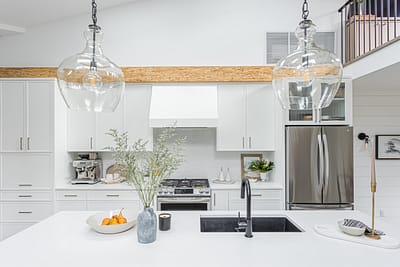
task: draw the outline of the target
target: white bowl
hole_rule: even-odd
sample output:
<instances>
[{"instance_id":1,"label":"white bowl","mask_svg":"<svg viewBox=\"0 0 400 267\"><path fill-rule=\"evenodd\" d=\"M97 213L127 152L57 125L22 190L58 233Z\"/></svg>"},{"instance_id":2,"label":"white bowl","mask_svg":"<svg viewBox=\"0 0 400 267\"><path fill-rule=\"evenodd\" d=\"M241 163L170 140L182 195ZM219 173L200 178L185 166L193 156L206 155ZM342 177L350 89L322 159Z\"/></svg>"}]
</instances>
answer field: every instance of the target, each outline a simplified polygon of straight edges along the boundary
<instances>
[{"instance_id":1,"label":"white bowl","mask_svg":"<svg viewBox=\"0 0 400 267\"><path fill-rule=\"evenodd\" d=\"M91 216L87 219L87 223L91 228L97 232L104 234L113 234L123 232L128 230L135 226L138 213L138 211L127 209L123 209L122 212L123 216L127 219L127 223L123 224L109 225L101 225L103 218L110 218L114 215L118 215L121 210L117 210L106 212L98 213Z\"/></svg>"},{"instance_id":2,"label":"white bowl","mask_svg":"<svg viewBox=\"0 0 400 267\"><path fill-rule=\"evenodd\" d=\"M365 232L365 226L364 228L356 227L351 227L343 225L344 220L340 220L342 221L338 221L338 225L339 227L344 233L355 236L360 236L364 234Z\"/></svg>"}]
</instances>

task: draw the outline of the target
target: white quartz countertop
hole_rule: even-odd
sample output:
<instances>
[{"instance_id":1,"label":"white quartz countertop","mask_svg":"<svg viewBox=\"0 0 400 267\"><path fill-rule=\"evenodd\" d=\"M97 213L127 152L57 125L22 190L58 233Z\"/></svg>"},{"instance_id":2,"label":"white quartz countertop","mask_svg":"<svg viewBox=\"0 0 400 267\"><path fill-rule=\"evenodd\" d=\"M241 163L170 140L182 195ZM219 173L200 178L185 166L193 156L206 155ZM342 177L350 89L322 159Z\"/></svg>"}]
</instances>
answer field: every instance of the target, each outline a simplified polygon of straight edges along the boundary
<instances>
[{"instance_id":1,"label":"white quartz countertop","mask_svg":"<svg viewBox=\"0 0 400 267\"><path fill-rule=\"evenodd\" d=\"M259 267L263 266L274 267L375 267L400 267L400 250L378 248L331 239L317 235L313 230L314 224L336 223L338 219L351 218L360 219L365 222L370 221L367 215L353 211L287 211L261 212L254 215L286 215L306 231L299 233L254 233L254 238L245 238L242 233L200 233L200 215L235 215L236 212L206 211L204 212L172 212L171 230L166 232L158 232L156 242L149 244L138 244L136 234L136 227L126 232L113 235L99 234L91 230L85 221L94 212L61 212L1 242L0 247L1 266L32 267L71 267L75 267L146 266L225 267ZM376 227L394 236L400 237L399 231L379 220Z\"/></svg>"},{"instance_id":2,"label":"white quartz countertop","mask_svg":"<svg viewBox=\"0 0 400 267\"><path fill-rule=\"evenodd\" d=\"M110 184L98 183L93 185L87 184L74 185L72 184L62 184L56 185L56 190L135 190L135 188L125 182L126 183ZM235 181L235 183L229 184L225 184L215 183L211 180L209 180L211 190L240 190L241 185L240 181ZM254 190L261 189L259 190L268 189L275 189L280 190L284 187L280 184L272 182L251 182L251 188Z\"/></svg>"},{"instance_id":3,"label":"white quartz countertop","mask_svg":"<svg viewBox=\"0 0 400 267\"><path fill-rule=\"evenodd\" d=\"M210 181L210 188L213 190L233 190L237 189L240 190L241 186L241 182L239 181L235 181L235 183L230 184L226 184L216 183L211 180ZM283 186L277 183L271 182L251 182L250 185L252 190L263 189L283 189Z\"/></svg>"}]
</instances>

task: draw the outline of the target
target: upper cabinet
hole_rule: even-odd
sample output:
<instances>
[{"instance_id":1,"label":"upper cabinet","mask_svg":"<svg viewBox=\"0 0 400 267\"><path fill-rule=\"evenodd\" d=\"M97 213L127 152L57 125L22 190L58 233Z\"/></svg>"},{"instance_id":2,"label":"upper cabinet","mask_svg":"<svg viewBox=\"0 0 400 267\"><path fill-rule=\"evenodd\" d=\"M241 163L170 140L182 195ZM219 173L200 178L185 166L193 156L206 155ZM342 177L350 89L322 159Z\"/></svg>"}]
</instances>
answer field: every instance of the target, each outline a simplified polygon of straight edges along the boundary
<instances>
[{"instance_id":1,"label":"upper cabinet","mask_svg":"<svg viewBox=\"0 0 400 267\"><path fill-rule=\"evenodd\" d=\"M218 113L217 142L217 151L271 151L275 149L275 98L271 84L253 84L249 85L222 85L218 87Z\"/></svg>"},{"instance_id":2,"label":"upper cabinet","mask_svg":"<svg viewBox=\"0 0 400 267\"><path fill-rule=\"evenodd\" d=\"M110 129L117 129L120 134L128 130L129 139L129 143L132 143L138 139L149 140L148 149L152 149L152 130L149 126L149 112L151 92L151 86L143 86L126 84L124 96L117 108L114 112L110 113L103 112L99 113L82 111L68 111L67 140L68 151L104 151L107 147L115 145L111 136L107 135Z\"/></svg>"},{"instance_id":3,"label":"upper cabinet","mask_svg":"<svg viewBox=\"0 0 400 267\"><path fill-rule=\"evenodd\" d=\"M291 125L304 125L323 124L328 125L332 124L347 125L352 125L352 79L344 79L341 84L336 95L331 104L327 107L322 109L321 116L321 123L315 123L314 118L316 115L317 110L291 110L287 111L286 116L286 124Z\"/></svg>"},{"instance_id":4,"label":"upper cabinet","mask_svg":"<svg viewBox=\"0 0 400 267\"><path fill-rule=\"evenodd\" d=\"M55 87L55 82L42 80L33 81L17 80L6 80L1 82L0 89L0 99L1 103L0 107L1 121L1 149L5 152L51 152L53 148L53 107L54 103L53 99Z\"/></svg>"}]
</instances>

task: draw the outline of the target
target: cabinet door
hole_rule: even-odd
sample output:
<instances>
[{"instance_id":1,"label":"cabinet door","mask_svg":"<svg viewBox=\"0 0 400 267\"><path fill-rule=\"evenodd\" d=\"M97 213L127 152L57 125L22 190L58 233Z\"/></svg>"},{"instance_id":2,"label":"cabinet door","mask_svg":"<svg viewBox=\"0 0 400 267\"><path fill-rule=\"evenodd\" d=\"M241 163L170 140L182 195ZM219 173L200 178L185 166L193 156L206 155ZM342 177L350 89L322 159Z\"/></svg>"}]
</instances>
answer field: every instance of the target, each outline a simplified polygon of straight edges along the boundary
<instances>
[{"instance_id":1,"label":"cabinet door","mask_svg":"<svg viewBox=\"0 0 400 267\"><path fill-rule=\"evenodd\" d=\"M37 189L45 189L47 190L52 188L54 178L52 174L53 173L52 162L53 158L51 154L30 153L32 154L24 153L8 153L1 156L1 176L2 178L1 183L3 189L22 189L26 190Z\"/></svg>"},{"instance_id":2,"label":"cabinet door","mask_svg":"<svg viewBox=\"0 0 400 267\"><path fill-rule=\"evenodd\" d=\"M146 149L152 150L153 144L153 129L149 127L149 118L151 95L151 86L145 85L127 85L125 91L125 129L128 133L129 137L129 143L132 143L139 139L143 139L144 141L148 141Z\"/></svg>"},{"instance_id":3,"label":"cabinet door","mask_svg":"<svg viewBox=\"0 0 400 267\"><path fill-rule=\"evenodd\" d=\"M25 105L24 101L25 93L25 82L21 81L8 81L2 83L1 90L1 106L0 104L1 112L1 135L2 151L7 152L12 152L21 151L25 149L24 135L25 129Z\"/></svg>"},{"instance_id":4,"label":"cabinet door","mask_svg":"<svg viewBox=\"0 0 400 267\"><path fill-rule=\"evenodd\" d=\"M56 210L57 212L62 211L84 211L87 209L86 206L86 201L56 201Z\"/></svg>"},{"instance_id":5,"label":"cabinet door","mask_svg":"<svg viewBox=\"0 0 400 267\"><path fill-rule=\"evenodd\" d=\"M42 152L52 152L53 136L53 94L55 89L54 82L48 82L45 81L41 82L27 82L27 120L26 149L27 151Z\"/></svg>"},{"instance_id":6,"label":"cabinet door","mask_svg":"<svg viewBox=\"0 0 400 267\"><path fill-rule=\"evenodd\" d=\"M3 209L2 220L5 222L34 222L42 220L52 215L53 213L53 202L5 202L2 204Z\"/></svg>"},{"instance_id":7,"label":"cabinet door","mask_svg":"<svg viewBox=\"0 0 400 267\"><path fill-rule=\"evenodd\" d=\"M244 150L247 146L245 135L245 122L246 118L245 111L246 102L245 93L246 91L244 86L240 85L225 85L218 87L218 117L219 115L217 131L217 151L239 151Z\"/></svg>"},{"instance_id":8,"label":"cabinet door","mask_svg":"<svg viewBox=\"0 0 400 267\"><path fill-rule=\"evenodd\" d=\"M211 209L214 210L229 210L229 191L217 190L212 192L212 205Z\"/></svg>"},{"instance_id":9,"label":"cabinet door","mask_svg":"<svg viewBox=\"0 0 400 267\"><path fill-rule=\"evenodd\" d=\"M95 112L80 111L76 111L68 110L67 139L67 146L69 151L89 151L95 149L95 139L94 141L95 134L95 130L96 116Z\"/></svg>"},{"instance_id":10,"label":"cabinet door","mask_svg":"<svg viewBox=\"0 0 400 267\"><path fill-rule=\"evenodd\" d=\"M95 146L96 150L105 150L105 148L114 145L112 137L106 134L111 129L117 129L120 133L124 131L124 99L121 99L120 103L114 112L104 112L96 113L96 136L95 141L96 145Z\"/></svg>"},{"instance_id":11,"label":"cabinet door","mask_svg":"<svg viewBox=\"0 0 400 267\"><path fill-rule=\"evenodd\" d=\"M274 150L275 146L275 98L271 84L263 85L247 85L247 92L246 112L247 130L246 134L247 138L247 144L248 150L257 150L259 151Z\"/></svg>"}]
</instances>

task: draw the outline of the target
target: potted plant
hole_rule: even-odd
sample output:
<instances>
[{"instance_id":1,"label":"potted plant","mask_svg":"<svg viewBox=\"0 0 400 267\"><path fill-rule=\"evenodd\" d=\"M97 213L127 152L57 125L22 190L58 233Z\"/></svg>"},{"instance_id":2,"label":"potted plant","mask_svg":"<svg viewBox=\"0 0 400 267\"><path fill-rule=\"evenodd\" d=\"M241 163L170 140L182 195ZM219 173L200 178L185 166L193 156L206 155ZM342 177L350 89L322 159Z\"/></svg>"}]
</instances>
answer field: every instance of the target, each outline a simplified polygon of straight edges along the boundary
<instances>
[{"instance_id":1,"label":"potted plant","mask_svg":"<svg viewBox=\"0 0 400 267\"><path fill-rule=\"evenodd\" d=\"M150 243L155 241L157 229L157 219L152 207L151 209L158 188L163 180L171 175L180 165L183 161L183 144L186 138L175 138L175 128L165 128L157 137L153 147L153 151L146 151L146 146L147 142L140 139L135 142L131 145L128 144L128 132L120 134L116 129L111 129L108 134L112 136L115 146L109 148L113 153L113 158L121 169L126 175L127 182L135 187L138 193L144 209L138 216L137 223L137 229L138 241L141 243Z\"/></svg>"},{"instance_id":2,"label":"potted plant","mask_svg":"<svg viewBox=\"0 0 400 267\"><path fill-rule=\"evenodd\" d=\"M260 177L262 181L266 181L270 179L267 178L269 172L273 170L274 166L274 162L266 160L260 159L261 160L257 160L250 163L249 169L253 171L257 171L260 173Z\"/></svg>"}]
</instances>

